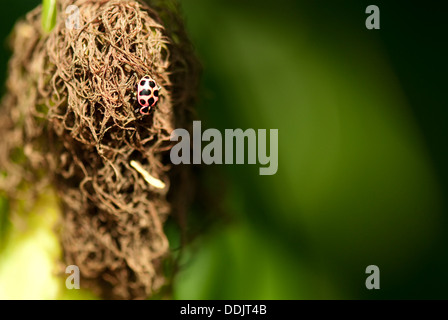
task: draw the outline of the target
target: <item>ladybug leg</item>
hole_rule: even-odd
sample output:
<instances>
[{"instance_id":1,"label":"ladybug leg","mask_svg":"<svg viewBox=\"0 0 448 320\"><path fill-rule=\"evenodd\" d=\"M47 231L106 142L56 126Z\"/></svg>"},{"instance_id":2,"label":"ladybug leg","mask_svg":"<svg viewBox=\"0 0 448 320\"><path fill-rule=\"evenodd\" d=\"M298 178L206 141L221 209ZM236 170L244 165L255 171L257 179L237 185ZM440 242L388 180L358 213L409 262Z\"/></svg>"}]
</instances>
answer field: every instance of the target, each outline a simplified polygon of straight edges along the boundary
<instances>
[{"instance_id":1,"label":"ladybug leg","mask_svg":"<svg viewBox=\"0 0 448 320\"><path fill-rule=\"evenodd\" d=\"M139 105L137 100L137 96L136 92L132 92L130 100L131 106L133 105L135 106L139 106L135 108L134 109L134 113L136 114L140 114L140 109L141 109L140 105Z\"/></svg>"},{"instance_id":2,"label":"ladybug leg","mask_svg":"<svg viewBox=\"0 0 448 320\"><path fill-rule=\"evenodd\" d=\"M138 104L135 92L132 92L130 99L130 100L131 105L135 105L134 106ZM135 108L134 111L136 113L138 113L140 108Z\"/></svg>"}]
</instances>

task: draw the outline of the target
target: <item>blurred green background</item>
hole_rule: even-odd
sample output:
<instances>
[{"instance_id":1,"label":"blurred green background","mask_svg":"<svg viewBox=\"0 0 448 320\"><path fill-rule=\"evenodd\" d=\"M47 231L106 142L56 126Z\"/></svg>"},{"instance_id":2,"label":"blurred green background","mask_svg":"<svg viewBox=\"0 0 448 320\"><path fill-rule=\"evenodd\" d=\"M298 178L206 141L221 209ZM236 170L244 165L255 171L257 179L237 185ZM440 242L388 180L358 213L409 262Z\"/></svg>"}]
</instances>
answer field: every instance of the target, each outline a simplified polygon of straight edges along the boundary
<instances>
[{"instance_id":1,"label":"blurred green background","mask_svg":"<svg viewBox=\"0 0 448 320\"><path fill-rule=\"evenodd\" d=\"M198 109L203 128L279 129L279 170L274 176L259 176L258 165L220 165L204 171L211 184L223 176L227 178L224 205L231 223L217 223L187 249L181 271L175 279L174 299L379 299L448 298L448 235L447 212L448 186L447 109L448 73L447 26L442 2L427 2L423 5L407 1L289 1L183 0L182 4L188 29L204 68ZM50 230L52 220L41 218L55 214L45 212L35 218L28 228L7 219L7 203L2 201L0 212L0 298L84 298L90 296L61 289L65 280L53 277L48 261L60 254L53 234L37 238L41 230ZM1 12L0 81L4 83L9 52L5 40L17 18L37 5L40 1L16 0ZM381 9L381 30L366 30L366 6L376 4ZM367 290L365 285L367 265L377 265L381 272L381 290ZM36 272L46 275L34 281Z\"/></svg>"}]
</instances>

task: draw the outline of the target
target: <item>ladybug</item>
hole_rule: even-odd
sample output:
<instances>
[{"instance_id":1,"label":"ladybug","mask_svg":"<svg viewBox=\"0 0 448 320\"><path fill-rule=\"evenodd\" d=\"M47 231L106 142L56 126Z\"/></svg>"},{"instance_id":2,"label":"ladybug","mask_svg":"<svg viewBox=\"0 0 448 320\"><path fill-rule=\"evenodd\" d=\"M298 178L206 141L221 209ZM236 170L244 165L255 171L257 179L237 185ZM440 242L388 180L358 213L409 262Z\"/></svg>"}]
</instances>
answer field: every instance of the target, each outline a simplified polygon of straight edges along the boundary
<instances>
[{"instance_id":1,"label":"ladybug","mask_svg":"<svg viewBox=\"0 0 448 320\"><path fill-rule=\"evenodd\" d=\"M139 82L137 88L137 101L141 107L135 111L143 115L148 115L151 109L151 107L155 107L159 99L159 92L161 88L157 84L155 80L150 77L151 76L145 75Z\"/></svg>"}]
</instances>

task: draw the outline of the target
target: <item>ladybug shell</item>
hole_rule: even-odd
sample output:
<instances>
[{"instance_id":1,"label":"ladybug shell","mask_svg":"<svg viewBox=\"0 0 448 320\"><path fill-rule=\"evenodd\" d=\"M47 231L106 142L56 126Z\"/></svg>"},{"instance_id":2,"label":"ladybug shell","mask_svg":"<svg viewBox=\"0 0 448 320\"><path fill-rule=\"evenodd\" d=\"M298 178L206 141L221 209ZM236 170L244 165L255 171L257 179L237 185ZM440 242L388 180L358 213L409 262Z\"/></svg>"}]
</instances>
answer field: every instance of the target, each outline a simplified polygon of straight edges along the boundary
<instances>
[{"instance_id":1,"label":"ladybug shell","mask_svg":"<svg viewBox=\"0 0 448 320\"><path fill-rule=\"evenodd\" d=\"M138 86L138 94L137 96L138 102L141 106L140 111L141 114L149 114L150 108L155 107L159 99L159 88L155 81L151 77L146 75L139 81Z\"/></svg>"}]
</instances>

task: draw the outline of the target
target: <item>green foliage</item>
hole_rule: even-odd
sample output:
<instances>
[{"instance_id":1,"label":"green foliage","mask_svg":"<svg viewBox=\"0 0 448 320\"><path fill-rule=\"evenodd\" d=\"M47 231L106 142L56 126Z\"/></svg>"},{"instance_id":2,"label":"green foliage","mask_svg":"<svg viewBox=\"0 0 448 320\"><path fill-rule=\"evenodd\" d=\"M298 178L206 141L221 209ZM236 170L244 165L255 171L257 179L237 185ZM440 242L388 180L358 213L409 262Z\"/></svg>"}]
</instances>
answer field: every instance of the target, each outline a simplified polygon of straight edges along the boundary
<instances>
[{"instance_id":1,"label":"green foliage","mask_svg":"<svg viewBox=\"0 0 448 320\"><path fill-rule=\"evenodd\" d=\"M56 5L56 0L43 0L42 5L42 27L44 31L48 33L49 32L55 27L56 23L57 12Z\"/></svg>"},{"instance_id":2,"label":"green foliage","mask_svg":"<svg viewBox=\"0 0 448 320\"><path fill-rule=\"evenodd\" d=\"M8 218L8 214L9 210L8 202L6 198L2 196L0 196L0 255L1 253L3 248L4 248L8 231L10 227L10 222Z\"/></svg>"},{"instance_id":3,"label":"green foliage","mask_svg":"<svg viewBox=\"0 0 448 320\"><path fill-rule=\"evenodd\" d=\"M378 264L383 272L393 277L388 290L406 279L402 271L412 265L422 265L440 233L441 207L438 195L440 191L427 153L391 66L378 45L378 39L371 34L355 32L359 28L347 22L342 25L337 21L325 21L327 29L310 19L301 4L288 11L286 7L258 6L242 3L218 2L202 0L192 5L184 3L189 28L205 67L200 115L203 128L254 128L279 129L279 169L275 176L258 176L258 166L222 166L230 178L228 208L237 222L234 226L212 231L198 246L198 253L192 252L184 271L178 277L176 297L182 299L262 299L333 298L362 297L369 293L364 289L365 269L369 264Z\"/></svg>"}]
</instances>

